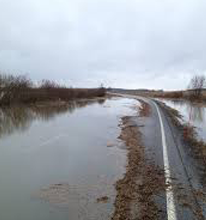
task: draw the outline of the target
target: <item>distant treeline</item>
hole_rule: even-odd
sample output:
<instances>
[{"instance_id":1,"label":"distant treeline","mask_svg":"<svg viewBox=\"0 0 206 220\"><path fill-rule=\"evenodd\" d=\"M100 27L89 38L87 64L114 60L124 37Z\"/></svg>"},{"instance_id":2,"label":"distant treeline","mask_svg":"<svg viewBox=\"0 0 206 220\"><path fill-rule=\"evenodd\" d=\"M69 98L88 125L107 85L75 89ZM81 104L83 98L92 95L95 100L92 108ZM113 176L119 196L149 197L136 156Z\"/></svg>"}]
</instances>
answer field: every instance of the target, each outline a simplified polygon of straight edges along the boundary
<instances>
[{"instance_id":1,"label":"distant treeline","mask_svg":"<svg viewBox=\"0 0 206 220\"><path fill-rule=\"evenodd\" d=\"M169 92L161 92L157 93L157 92L152 94L152 97L167 98L175 99L179 99L184 98L184 92L182 91L173 91Z\"/></svg>"},{"instance_id":2,"label":"distant treeline","mask_svg":"<svg viewBox=\"0 0 206 220\"><path fill-rule=\"evenodd\" d=\"M201 89L201 90L200 94L199 91L190 89L192 90L176 91L165 92L155 93L151 94L152 97L162 98L177 99L188 99L192 101L206 101L206 89Z\"/></svg>"},{"instance_id":3,"label":"distant treeline","mask_svg":"<svg viewBox=\"0 0 206 220\"><path fill-rule=\"evenodd\" d=\"M16 103L32 103L44 101L67 101L77 99L89 98L98 97L103 97L107 91L103 87L90 89L73 88L69 88L65 86L60 85L54 81L48 80L42 80L38 85L34 85L32 81L28 76L22 75L17 76L4 74L0 74L0 105L8 105Z\"/></svg>"},{"instance_id":4,"label":"distant treeline","mask_svg":"<svg viewBox=\"0 0 206 220\"><path fill-rule=\"evenodd\" d=\"M141 96L157 98L179 99L187 99L193 101L206 101L206 89L196 90L198 89L190 89L179 91L172 91L154 90L146 90L140 89L142 90L136 89L137 90L119 89L111 88L107 90L112 93L118 93L134 95Z\"/></svg>"},{"instance_id":5,"label":"distant treeline","mask_svg":"<svg viewBox=\"0 0 206 220\"><path fill-rule=\"evenodd\" d=\"M191 79L188 86L187 85L187 90L181 91L162 92L153 94L154 97L170 98L181 99L181 98L188 99L194 101L206 101L206 77L205 75L201 75L195 74Z\"/></svg>"}]
</instances>

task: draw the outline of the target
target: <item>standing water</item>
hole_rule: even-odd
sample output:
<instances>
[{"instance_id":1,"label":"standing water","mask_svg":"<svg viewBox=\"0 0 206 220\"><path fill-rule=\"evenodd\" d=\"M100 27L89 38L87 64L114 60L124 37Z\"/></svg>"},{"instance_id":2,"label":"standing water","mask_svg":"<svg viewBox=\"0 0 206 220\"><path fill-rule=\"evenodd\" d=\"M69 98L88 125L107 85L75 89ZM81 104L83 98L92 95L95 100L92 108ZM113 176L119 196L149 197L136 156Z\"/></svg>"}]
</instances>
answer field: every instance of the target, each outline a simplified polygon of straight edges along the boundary
<instances>
[{"instance_id":1,"label":"standing water","mask_svg":"<svg viewBox=\"0 0 206 220\"><path fill-rule=\"evenodd\" d=\"M188 123L189 123L196 128L196 130L198 137L199 140L204 140L202 141L206 142L206 104L197 103L193 103L185 100L175 100L161 99L159 100L163 102L167 105L174 109L178 110L183 117L183 120Z\"/></svg>"},{"instance_id":2,"label":"standing water","mask_svg":"<svg viewBox=\"0 0 206 220\"><path fill-rule=\"evenodd\" d=\"M121 116L136 114L130 107L138 102L131 99L120 99L116 98L100 102L93 103L82 102L59 106L20 107L0 109L0 174L1 178L0 183L0 219L5 220L69 220L85 219L84 220L110 219L114 209L113 205L115 197L115 188L114 183L121 178L125 171L126 159L126 152L123 144L117 138L120 132L119 124Z\"/></svg>"}]
</instances>

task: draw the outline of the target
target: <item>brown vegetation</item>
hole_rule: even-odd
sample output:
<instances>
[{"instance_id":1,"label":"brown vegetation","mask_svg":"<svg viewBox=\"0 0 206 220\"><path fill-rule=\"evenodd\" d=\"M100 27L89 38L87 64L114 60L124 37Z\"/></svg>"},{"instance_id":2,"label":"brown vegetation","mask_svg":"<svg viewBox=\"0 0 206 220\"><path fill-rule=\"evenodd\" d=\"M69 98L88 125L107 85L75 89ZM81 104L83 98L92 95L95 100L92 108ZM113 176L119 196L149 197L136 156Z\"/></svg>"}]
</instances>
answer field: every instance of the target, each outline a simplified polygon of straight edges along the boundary
<instances>
[{"instance_id":1,"label":"brown vegetation","mask_svg":"<svg viewBox=\"0 0 206 220\"><path fill-rule=\"evenodd\" d=\"M202 141L197 140L197 135L194 127L189 125L190 124L184 124L182 125L183 131L183 135L184 139L191 147L193 154L197 159L202 160L202 161L204 164L205 167L206 165L206 144Z\"/></svg>"},{"instance_id":2,"label":"brown vegetation","mask_svg":"<svg viewBox=\"0 0 206 220\"><path fill-rule=\"evenodd\" d=\"M0 105L9 105L15 103L33 103L43 101L52 101L61 100L66 101L76 99L87 98L100 97L104 96L106 92L103 87L99 88L90 89L68 88L64 86L61 86L54 82L49 80L42 80L39 87L35 87L31 80L27 76L23 76L3 75L0 74Z\"/></svg>"},{"instance_id":3,"label":"brown vegetation","mask_svg":"<svg viewBox=\"0 0 206 220\"><path fill-rule=\"evenodd\" d=\"M206 100L205 94L206 82L206 77L203 75L196 75L192 77L188 86L187 90L183 91L179 91L163 92L151 92L150 96L160 98L180 99L188 99L192 101L201 101Z\"/></svg>"},{"instance_id":4,"label":"brown vegetation","mask_svg":"<svg viewBox=\"0 0 206 220\"><path fill-rule=\"evenodd\" d=\"M159 93L150 93L150 97L158 98L179 99L186 99L195 102L201 102L206 101L206 90L204 89L202 89L200 95L196 95L200 92L194 89L188 89L190 90L180 91L163 92Z\"/></svg>"},{"instance_id":5,"label":"brown vegetation","mask_svg":"<svg viewBox=\"0 0 206 220\"><path fill-rule=\"evenodd\" d=\"M155 93L152 95L153 97L162 98L167 98L176 99L180 99L184 97L184 95L183 91L174 91L170 92L167 92Z\"/></svg>"},{"instance_id":6,"label":"brown vegetation","mask_svg":"<svg viewBox=\"0 0 206 220\"><path fill-rule=\"evenodd\" d=\"M128 148L128 162L125 174L123 178L116 182L116 186L117 194L115 202L115 211L113 215L112 220L152 220L159 219L159 215L161 215L161 210L157 206L154 200L154 196L159 194L165 190L164 172L154 165L150 165L146 163L144 156L144 148L141 143L141 134L138 129L139 128L132 123L132 117L123 117L122 120L123 124L121 134L119 138L124 141Z\"/></svg>"},{"instance_id":7,"label":"brown vegetation","mask_svg":"<svg viewBox=\"0 0 206 220\"><path fill-rule=\"evenodd\" d=\"M203 75L196 75L194 76L193 76L189 84L188 89L190 89L191 93L190 98L193 99L201 99L202 97L202 92L203 90L206 86L206 77Z\"/></svg>"},{"instance_id":8,"label":"brown vegetation","mask_svg":"<svg viewBox=\"0 0 206 220\"><path fill-rule=\"evenodd\" d=\"M109 197L108 196L105 196L97 198L96 202L97 200L97 203L107 203L109 199Z\"/></svg>"},{"instance_id":9,"label":"brown vegetation","mask_svg":"<svg viewBox=\"0 0 206 220\"><path fill-rule=\"evenodd\" d=\"M149 116L151 112L151 108L149 104L141 100L138 100L141 102L141 106L139 110L139 116L142 117L148 117Z\"/></svg>"}]
</instances>

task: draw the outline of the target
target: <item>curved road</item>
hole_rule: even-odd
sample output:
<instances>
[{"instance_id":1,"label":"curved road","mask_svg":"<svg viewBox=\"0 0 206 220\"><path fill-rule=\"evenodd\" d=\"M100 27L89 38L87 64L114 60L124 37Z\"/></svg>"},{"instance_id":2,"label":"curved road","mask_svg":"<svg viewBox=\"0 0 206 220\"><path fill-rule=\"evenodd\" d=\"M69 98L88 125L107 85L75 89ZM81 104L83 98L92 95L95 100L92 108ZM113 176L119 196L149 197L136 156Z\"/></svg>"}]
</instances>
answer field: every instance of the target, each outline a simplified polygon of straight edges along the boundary
<instances>
[{"instance_id":1,"label":"curved road","mask_svg":"<svg viewBox=\"0 0 206 220\"><path fill-rule=\"evenodd\" d=\"M161 197L157 202L163 212L162 219L175 220L190 220L206 219L206 212L204 200L200 195L203 187L201 183L201 177L199 174L199 168L196 162L189 154L186 146L182 138L181 132L175 127L165 111L154 100L137 96L120 94L115 94L123 97L139 99L149 104L151 109L149 117L139 118L137 122L140 127L140 131L142 132L144 147L145 145L147 159L150 160L164 170L165 176L165 181L169 186Z\"/></svg>"}]
</instances>

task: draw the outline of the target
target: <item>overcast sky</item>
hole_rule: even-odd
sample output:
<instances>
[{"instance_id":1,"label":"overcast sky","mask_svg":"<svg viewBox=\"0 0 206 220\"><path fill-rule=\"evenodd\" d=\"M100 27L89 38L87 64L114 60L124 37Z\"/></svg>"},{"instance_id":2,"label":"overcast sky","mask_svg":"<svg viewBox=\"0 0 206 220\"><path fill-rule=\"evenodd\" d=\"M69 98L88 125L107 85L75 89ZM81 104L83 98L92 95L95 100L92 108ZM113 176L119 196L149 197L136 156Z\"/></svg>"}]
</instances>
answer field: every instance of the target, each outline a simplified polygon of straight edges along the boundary
<instances>
[{"instance_id":1,"label":"overcast sky","mask_svg":"<svg viewBox=\"0 0 206 220\"><path fill-rule=\"evenodd\" d=\"M27 73L32 79L37 80L47 78L75 86L86 87L99 86L102 82L106 86L131 88L178 89L185 88L190 78L194 73L206 73L206 0L200 0L76 0L0 0L0 70L9 73Z\"/></svg>"}]
</instances>

